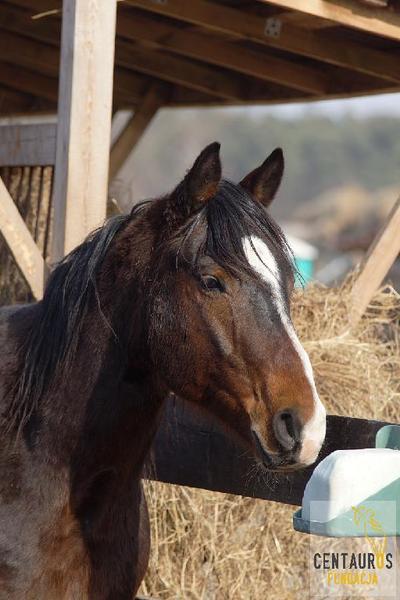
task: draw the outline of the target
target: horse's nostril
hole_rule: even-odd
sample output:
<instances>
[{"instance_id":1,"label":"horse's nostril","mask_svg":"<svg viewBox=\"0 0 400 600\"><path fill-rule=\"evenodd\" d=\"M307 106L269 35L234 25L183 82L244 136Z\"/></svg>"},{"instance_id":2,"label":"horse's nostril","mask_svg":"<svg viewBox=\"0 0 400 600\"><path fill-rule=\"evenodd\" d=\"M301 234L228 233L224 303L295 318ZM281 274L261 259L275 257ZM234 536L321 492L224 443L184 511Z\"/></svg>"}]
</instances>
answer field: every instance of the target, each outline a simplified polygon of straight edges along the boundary
<instances>
[{"instance_id":1,"label":"horse's nostril","mask_svg":"<svg viewBox=\"0 0 400 600\"><path fill-rule=\"evenodd\" d=\"M286 450L292 450L300 440L300 424L297 416L293 411L285 410L275 414L273 420L273 426L275 435L278 441L283 447Z\"/></svg>"}]
</instances>

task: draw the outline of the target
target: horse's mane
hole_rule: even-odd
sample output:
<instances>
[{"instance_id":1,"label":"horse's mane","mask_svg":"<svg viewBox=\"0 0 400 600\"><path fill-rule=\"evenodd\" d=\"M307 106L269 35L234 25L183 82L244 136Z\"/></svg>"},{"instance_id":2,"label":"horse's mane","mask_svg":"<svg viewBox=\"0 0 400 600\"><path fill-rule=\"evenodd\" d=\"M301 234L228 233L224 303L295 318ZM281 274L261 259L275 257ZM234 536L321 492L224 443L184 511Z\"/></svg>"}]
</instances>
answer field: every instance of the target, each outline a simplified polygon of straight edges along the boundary
<instances>
[{"instance_id":1,"label":"horse's mane","mask_svg":"<svg viewBox=\"0 0 400 600\"><path fill-rule=\"evenodd\" d=\"M187 225L181 242L180 253L185 259L188 255L194 269L201 255L207 255L228 272L237 278L244 272L251 276L256 275L246 258L243 246L243 238L255 235L264 241L268 246L273 248L280 263L280 267L290 276L294 276L296 269L292 252L281 229L260 203L255 201L242 187L224 179L220 184L217 194L193 218ZM206 224L206 235L195 254L185 252L185 245L201 223Z\"/></svg>"},{"instance_id":2,"label":"horse's mane","mask_svg":"<svg viewBox=\"0 0 400 600\"><path fill-rule=\"evenodd\" d=\"M47 283L43 299L38 305L38 313L19 349L21 371L16 384L11 391L12 396L7 418L10 429L18 424L20 430L33 414L43 396L48 390L60 365L67 372L76 352L84 320L91 302L97 298L96 276L107 251L115 236L131 217L131 215L119 215L110 219L101 227L93 232L77 247L62 260L58 264L51 274Z\"/></svg>"}]
</instances>

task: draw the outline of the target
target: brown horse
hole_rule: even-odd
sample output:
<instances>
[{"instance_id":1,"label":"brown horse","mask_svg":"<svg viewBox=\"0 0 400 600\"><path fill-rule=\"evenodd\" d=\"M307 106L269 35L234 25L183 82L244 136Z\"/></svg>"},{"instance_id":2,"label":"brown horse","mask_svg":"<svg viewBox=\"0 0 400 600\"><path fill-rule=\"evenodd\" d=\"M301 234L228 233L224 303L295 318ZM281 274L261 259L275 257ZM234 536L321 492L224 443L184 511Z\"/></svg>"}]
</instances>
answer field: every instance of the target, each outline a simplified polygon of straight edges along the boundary
<instances>
[{"instance_id":1,"label":"brown horse","mask_svg":"<svg viewBox=\"0 0 400 600\"><path fill-rule=\"evenodd\" d=\"M221 419L268 469L289 469L314 462L325 436L325 413L317 394L309 360L297 339L288 313L293 284L293 261L283 234L265 210L278 188L283 172L283 153L278 149L238 185L222 180L218 143L204 149L189 172L172 193L137 206L130 215L113 219L89 237L57 266L50 277L43 301L29 306L3 309L0 314L1 355L0 360L1 441L0 454L0 598L10 600L127 600L133 598L143 577L149 554L148 518L140 480L144 462L156 430L163 401L172 391Z\"/></svg>"}]
</instances>

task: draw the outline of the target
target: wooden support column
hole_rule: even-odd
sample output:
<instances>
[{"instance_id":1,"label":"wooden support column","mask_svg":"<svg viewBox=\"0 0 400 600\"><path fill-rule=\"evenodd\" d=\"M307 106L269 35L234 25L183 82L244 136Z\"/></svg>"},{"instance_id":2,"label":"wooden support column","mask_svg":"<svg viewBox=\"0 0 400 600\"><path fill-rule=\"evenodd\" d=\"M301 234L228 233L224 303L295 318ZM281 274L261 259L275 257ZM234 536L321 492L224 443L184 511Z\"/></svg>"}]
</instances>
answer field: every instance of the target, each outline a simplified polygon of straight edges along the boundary
<instances>
[{"instance_id":1,"label":"wooden support column","mask_svg":"<svg viewBox=\"0 0 400 600\"><path fill-rule=\"evenodd\" d=\"M354 284L352 291L352 305L350 317L351 324L354 325L360 320L366 309L374 294L381 284L400 251L400 197L399 197L385 223L372 244L361 266L359 275Z\"/></svg>"},{"instance_id":2,"label":"wooden support column","mask_svg":"<svg viewBox=\"0 0 400 600\"><path fill-rule=\"evenodd\" d=\"M163 97L163 90L162 86L156 85L152 85L144 97L142 102L136 109L133 115L115 142L111 150L110 158L109 177L110 182L113 180L129 155L141 138L162 103Z\"/></svg>"},{"instance_id":3,"label":"wooden support column","mask_svg":"<svg viewBox=\"0 0 400 600\"><path fill-rule=\"evenodd\" d=\"M91 230L102 223L106 215L110 137L111 133L112 99L116 14L116 0L63 0L63 11L58 114L58 121L54 197L54 242L52 260L58 260L80 243Z\"/></svg>"},{"instance_id":4,"label":"wooden support column","mask_svg":"<svg viewBox=\"0 0 400 600\"><path fill-rule=\"evenodd\" d=\"M43 294L44 286L48 273L48 268L22 217L1 178L0 179L0 230L6 242L9 249L12 253L36 300L40 300Z\"/></svg>"}]
</instances>

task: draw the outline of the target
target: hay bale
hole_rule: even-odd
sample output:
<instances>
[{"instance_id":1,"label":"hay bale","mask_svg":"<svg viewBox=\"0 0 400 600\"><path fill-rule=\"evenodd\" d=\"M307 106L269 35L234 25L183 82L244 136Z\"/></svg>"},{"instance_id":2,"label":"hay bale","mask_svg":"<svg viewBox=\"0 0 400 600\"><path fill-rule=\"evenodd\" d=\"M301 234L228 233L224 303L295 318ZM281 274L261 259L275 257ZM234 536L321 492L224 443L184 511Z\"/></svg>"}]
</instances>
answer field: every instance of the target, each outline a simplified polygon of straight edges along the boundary
<instances>
[{"instance_id":1,"label":"hay bale","mask_svg":"<svg viewBox=\"0 0 400 600\"><path fill-rule=\"evenodd\" d=\"M292 530L293 507L275 503L151 482L146 484L152 526L152 554L149 568L141 592L165 600L241 600L296 600L305 598L308 587L308 537ZM320 395L330 413L400 422L400 296L389 287L376 294L365 316L354 330L349 331L348 325L350 281L340 289L331 289L315 286L298 293L294 303L293 316L300 337L311 358Z\"/></svg>"},{"instance_id":2,"label":"hay bale","mask_svg":"<svg viewBox=\"0 0 400 600\"><path fill-rule=\"evenodd\" d=\"M41 167L1 167L0 175L6 186L28 228L43 255L47 258L51 237L50 227L51 217L51 203L53 170L53 166ZM25 303L33 301L33 297L29 287L6 244L0 232L0 306L17 303Z\"/></svg>"}]
</instances>

